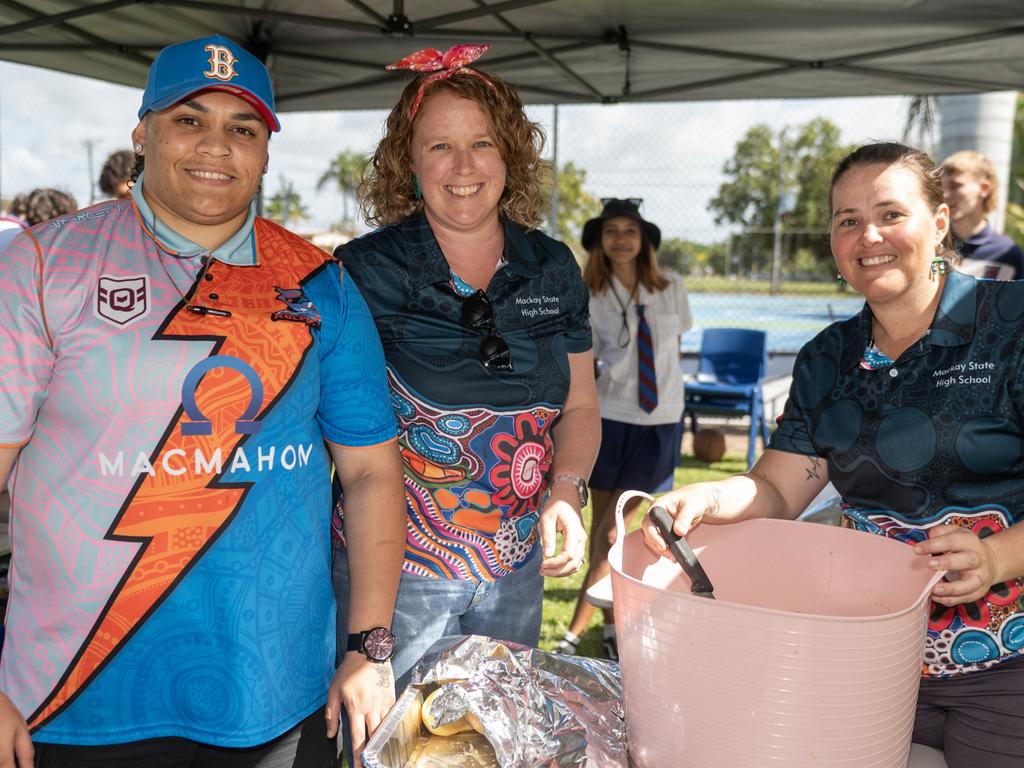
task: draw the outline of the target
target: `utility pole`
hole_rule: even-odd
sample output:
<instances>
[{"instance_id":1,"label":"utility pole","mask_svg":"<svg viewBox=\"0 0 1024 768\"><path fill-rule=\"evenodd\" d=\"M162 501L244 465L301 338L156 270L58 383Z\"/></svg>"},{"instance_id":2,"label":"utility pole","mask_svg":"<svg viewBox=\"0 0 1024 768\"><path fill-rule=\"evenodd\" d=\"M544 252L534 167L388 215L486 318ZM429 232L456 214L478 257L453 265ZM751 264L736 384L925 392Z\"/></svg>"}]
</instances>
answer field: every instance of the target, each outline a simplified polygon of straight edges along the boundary
<instances>
[{"instance_id":1,"label":"utility pole","mask_svg":"<svg viewBox=\"0 0 1024 768\"><path fill-rule=\"evenodd\" d=\"M558 188L558 105L554 103L553 108L552 147L552 185L550 206L549 235L554 239L558 240L558 215L559 211Z\"/></svg>"},{"instance_id":2,"label":"utility pole","mask_svg":"<svg viewBox=\"0 0 1024 768\"><path fill-rule=\"evenodd\" d=\"M788 202L789 193L786 185L785 174L786 146L785 137L786 129L784 126L779 133L778 188L778 198L773 225L773 247L770 291L772 295L779 294L781 287L782 265L782 217L787 211L786 207Z\"/></svg>"},{"instance_id":3,"label":"utility pole","mask_svg":"<svg viewBox=\"0 0 1024 768\"><path fill-rule=\"evenodd\" d=\"M89 205L95 203L95 182L93 158L93 152L96 141L92 139L88 139L83 141L87 154L87 163L89 180L88 184L89 194Z\"/></svg>"}]
</instances>

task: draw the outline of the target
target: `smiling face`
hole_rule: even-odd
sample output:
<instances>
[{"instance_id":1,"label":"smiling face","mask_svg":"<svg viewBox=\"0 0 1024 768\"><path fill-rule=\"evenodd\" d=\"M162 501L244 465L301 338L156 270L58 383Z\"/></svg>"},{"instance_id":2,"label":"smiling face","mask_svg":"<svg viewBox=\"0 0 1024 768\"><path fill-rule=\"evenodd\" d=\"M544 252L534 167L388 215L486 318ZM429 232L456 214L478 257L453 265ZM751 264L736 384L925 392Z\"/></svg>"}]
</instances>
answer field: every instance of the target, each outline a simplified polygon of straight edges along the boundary
<instances>
[{"instance_id":1,"label":"smiling face","mask_svg":"<svg viewBox=\"0 0 1024 768\"><path fill-rule=\"evenodd\" d=\"M854 166L840 176L832 191L831 247L839 272L851 286L875 306L933 294L939 283L930 279L931 264L949 226L949 208L943 203L933 210L923 195L919 180L911 170L898 163L890 165L878 164Z\"/></svg>"},{"instance_id":2,"label":"smiling face","mask_svg":"<svg viewBox=\"0 0 1024 768\"><path fill-rule=\"evenodd\" d=\"M974 233L983 224L987 197L993 192L991 182L967 171L948 173L943 177L943 190L945 201L949 205L952 224L956 235L965 239Z\"/></svg>"},{"instance_id":3,"label":"smiling face","mask_svg":"<svg viewBox=\"0 0 1024 768\"><path fill-rule=\"evenodd\" d=\"M168 226L198 244L211 249L222 244L238 231L248 215L249 205L258 188L268 160L268 128L254 108L238 97L221 91L207 91L193 96L165 110L147 113L132 134L133 143L142 144L145 163L143 194L156 215Z\"/></svg>"},{"instance_id":4,"label":"smiling face","mask_svg":"<svg viewBox=\"0 0 1024 768\"><path fill-rule=\"evenodd\" d=\"M641 223L632 218L623 216L607 218L602 224L601 233L601 246L612 267L616 265L627 265L635 261L639 255L642 243Z\"/></svg>"},{"instance_id":5,"label":"smiling face","mask_svg":"<svg viewBox=\"0 0 1024 768\"><path fill-rule=\"evenodd\" d=\"M413 169L421 188L425 212L432 227L455 233L484 232L499 226L498 205L505 186L506 166L492 134L487 117L476 102L442 89L426 98L421 105L413 128L410 150Z\"/></svg>"}]
</instances>

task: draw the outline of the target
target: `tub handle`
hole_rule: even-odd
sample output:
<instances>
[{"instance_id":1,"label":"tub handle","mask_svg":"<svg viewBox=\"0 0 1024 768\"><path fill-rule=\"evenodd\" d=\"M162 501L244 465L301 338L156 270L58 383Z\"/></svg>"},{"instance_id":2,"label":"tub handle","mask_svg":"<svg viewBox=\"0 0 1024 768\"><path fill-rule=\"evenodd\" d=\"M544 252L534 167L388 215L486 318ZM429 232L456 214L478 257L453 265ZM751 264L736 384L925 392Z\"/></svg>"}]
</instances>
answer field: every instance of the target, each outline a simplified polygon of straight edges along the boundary
<instances>
[{"instance_id":1,"label":"tub handle","mask_svg":"<svg viewBox=\"0 0 1024 768\"><path fill-rule=\"evenodd\" d=\"M714 599L713 586L697 557L685 538L675 533L673 529L673 520L669 513L663 507L653 506L649 509L648 514L668 545L669 550L673 555L691 581L691 593L698 596Z\"/></svg>"}]
</instances>

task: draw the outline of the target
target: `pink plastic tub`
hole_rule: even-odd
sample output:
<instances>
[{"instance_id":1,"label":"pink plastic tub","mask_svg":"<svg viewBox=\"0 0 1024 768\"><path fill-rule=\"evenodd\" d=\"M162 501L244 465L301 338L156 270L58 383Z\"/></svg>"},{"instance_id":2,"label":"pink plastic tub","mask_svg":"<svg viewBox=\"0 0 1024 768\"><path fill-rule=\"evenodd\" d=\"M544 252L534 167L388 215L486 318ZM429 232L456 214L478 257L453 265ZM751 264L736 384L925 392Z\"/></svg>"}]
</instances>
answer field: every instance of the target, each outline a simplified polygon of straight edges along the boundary
<instances>
[{"instance_id":1,"label":"pink plastic tub","mask_svg":"<svg viewBox=\"0 0 1024 768\"><path fill-rule=\"evenodd\" d=\"M690 582L673 559L659 559L645 547L640 531L620 536L609 554L630 753L637 768L747 768L821 766L849 768L903 768L907 763L922 659L928 595L939 577L908 545L863 532L801 522L757 520L731 525L699 525L687 538L714 585L716 600L690 595Z\"/></svg>"}]
</instances>

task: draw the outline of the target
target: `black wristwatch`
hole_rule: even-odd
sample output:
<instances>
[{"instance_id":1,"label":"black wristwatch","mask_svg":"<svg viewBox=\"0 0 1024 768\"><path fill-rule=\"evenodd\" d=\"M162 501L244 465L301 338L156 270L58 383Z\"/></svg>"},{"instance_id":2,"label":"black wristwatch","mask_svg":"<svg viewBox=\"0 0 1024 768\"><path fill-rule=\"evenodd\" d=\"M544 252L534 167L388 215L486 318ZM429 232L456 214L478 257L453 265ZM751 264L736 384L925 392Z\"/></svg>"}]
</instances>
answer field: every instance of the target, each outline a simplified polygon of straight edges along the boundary
<instances>
[{"instance_id":1,"label":"black wristwatch","mask_svg":"<svg viewBox=\"0 0 1024 768\"><path fill-rule=\"evenodd\" d=\"M567 483L573 485L577 492L579 498L581 511L586 505L589 498L589 491L586 481L581 477L567 473L561 473L552 480L551 487L560 483Z\"/></svg>"},{"instance_id":2,"label":"black wristwatch","mask_svg":"<svg viewBox=\"0 0 1024 768\"><path fill-rule=\"evenodd\" d=\"M385 627L376 627L359 633L349 634L346 651L355 651L363 654L372 662L381 663L389 660L394 655L396 644L396 637Z\"/></svg>"}]
</instances>

